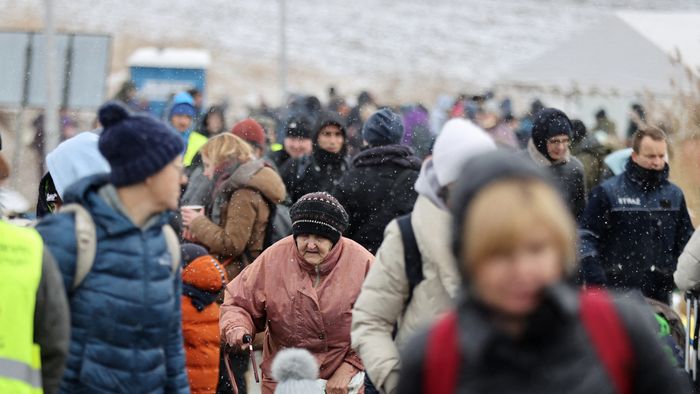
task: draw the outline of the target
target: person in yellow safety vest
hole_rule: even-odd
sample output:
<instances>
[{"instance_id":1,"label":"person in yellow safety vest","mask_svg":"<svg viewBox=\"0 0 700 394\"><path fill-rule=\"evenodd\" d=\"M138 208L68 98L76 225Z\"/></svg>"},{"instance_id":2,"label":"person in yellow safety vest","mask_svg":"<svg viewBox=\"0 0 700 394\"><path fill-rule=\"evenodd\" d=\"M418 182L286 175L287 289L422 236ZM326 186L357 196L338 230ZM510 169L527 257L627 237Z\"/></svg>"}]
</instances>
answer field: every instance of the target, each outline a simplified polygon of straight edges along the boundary
<instances>
[{"instance_id":1,"label":"person in yellow safety vest","mask_svg":"<svg viewBox=\"0 0 700 394\"><path fill-rule=\"evenodd\" d=\"M193 124L193 119L197 116L193 98L186 92L180 92L173 99L173 104L169 116L169 120L172 125L183 138L185 143L185 151L183 155L183 165L188 168L192 163L196 155L204 144L208 141L207 137L197 132L192 130Z\"/></svg>"},{"instance_id":2,"label":"person in yellow safety vest","mask_svg":"<svg viewBox=\"0 0 700 394\"><path fill-rule=\"evenodd\" d=\"M0 393L11 393L15 394L36 393L52 394L58 392L68 351L70 333L69 310L62 279L53 257L44 247L40 235L33 229L17 227L0 220ZM0 138L0 151L3 143ZM0 205L0 218L3 212Z\"/></svg>"},{"instance_id":3,"label":"person in yellow safety vest","mask_svg":"<svg viewBox=\"0 0 700 394\"><path fill-rule=\"evenodd\" d=\"M49 394L58 392L69 344L69 311L62 280L55 263L43 244L40 235L33 229L16 227L0 220L0 393L44 393Z\"/></svg>"}]
</instances>

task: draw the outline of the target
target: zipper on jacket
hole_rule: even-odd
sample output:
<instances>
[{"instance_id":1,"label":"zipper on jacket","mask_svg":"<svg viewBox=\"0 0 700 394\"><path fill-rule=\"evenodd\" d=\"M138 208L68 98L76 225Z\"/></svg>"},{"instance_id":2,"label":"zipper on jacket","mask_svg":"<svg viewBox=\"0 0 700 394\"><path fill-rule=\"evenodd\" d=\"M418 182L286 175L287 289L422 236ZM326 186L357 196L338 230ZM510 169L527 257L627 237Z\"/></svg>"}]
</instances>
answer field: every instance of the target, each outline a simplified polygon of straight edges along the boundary
<instances>
[{"instance_id":1,"label":"zipper on jacket","mask_svg":"<svg viewBox=\"0 0 700 394\"><path fill-rule=\"evenodd\" d=\"M314 281L314 288L315 288L319 285L320 281L320 270L318 265L315 266L316 277Z\"/></svg>"},{"instance_id":2,"label":"zipper on jacket","mask_svg":"<svg viewBox=\"0 0 700 394\"><path fill-rule=\"evenodd\" d=\"M139 230L141 240L143 268L144 269L143 274L142 286L143 288L143 298L142 307L147 309L145 311L148 315L147 302L148 295L149 269L148 259L147 252L148 254L147 241L146 236L142 230ZM140 322L137 328L139 336L143 335L143 327ZM132 352L135 358L137 355L137 347L132 345ZM132 369L132 375L136 380L136 371Z\"/></svg>"}]
</instances>

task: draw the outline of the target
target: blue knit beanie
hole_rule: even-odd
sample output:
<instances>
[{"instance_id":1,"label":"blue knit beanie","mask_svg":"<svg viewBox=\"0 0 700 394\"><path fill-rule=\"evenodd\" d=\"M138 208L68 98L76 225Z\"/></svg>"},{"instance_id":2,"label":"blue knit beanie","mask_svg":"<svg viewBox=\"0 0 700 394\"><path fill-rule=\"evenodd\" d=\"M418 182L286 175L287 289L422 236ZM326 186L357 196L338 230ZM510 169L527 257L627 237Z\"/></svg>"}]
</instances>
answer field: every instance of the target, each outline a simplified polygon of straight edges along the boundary
<instances>
[{"instance_id":1,"label":"blue knit beanie","mask_svg":"<svg viewBox=\"0 0 700 394\"><path fill-rule=\"evenodd\" d=\"M193 118L196 116L196 110L194 106L194 101L192 97L189 93L185 92L181 92L174 96L173 101L173 105L171 109L169 119L176 115L184 115Z\"/></svg>"},{"instance_id":2,"label":"blue knit beanie","mask_svg":"<svg viewBox=\"0 0 700 394\"><path fill-rule=\"evenodd\" d=\"M388 109L381 109L373 114L365 123L363 129L363 139L371 146L381 146L395 144L399 144L404 132L404 128L402 118L397 114Z\"/></svg>"},{"instance_id":3,"label":"blue knit beanie","mask_svg":"<svg viewBox=\"0 0 700 394\"><path fill-rule=\"evenodd\" d=\"M181 137L167 125L160 121L146 115L131 115L127 109L117 102L108 102L99 109L98 116L103 128L99 141L99 150L109 163L111 167L111 183L117 187L132 185L142 182L147 178L157 173L184 151L184 143Z\"/></svg>"}]
</instances>

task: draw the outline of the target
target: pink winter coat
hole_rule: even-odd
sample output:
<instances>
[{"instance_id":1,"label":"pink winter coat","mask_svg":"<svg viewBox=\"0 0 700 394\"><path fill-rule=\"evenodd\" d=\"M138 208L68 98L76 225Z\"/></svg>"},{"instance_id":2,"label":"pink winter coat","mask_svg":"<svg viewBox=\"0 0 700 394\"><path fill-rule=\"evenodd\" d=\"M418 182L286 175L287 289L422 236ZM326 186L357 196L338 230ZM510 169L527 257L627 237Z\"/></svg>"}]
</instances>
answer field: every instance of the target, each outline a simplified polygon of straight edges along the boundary
<instances>
[{"instance_id":1,"label":"pink winter coat","mask_svg":"<svg viewBox=\"0 0 700 394\"><path fill-rule=\"evenodd\" d=\"M358 243L346 238L341 238L318 268L304 261L297 250L294 239L290 236L271 246L226 287L224 303L221 307L220 327L223 339L227 332L235 327L243 327L252 334L267 330L264 341L262 369L263 383L263 392L273 392L275 385L271 378L270 367L277 352L285 348L294 347L307 349L315 356L320 366L320 378L328 380L343 362L347 362L359 370L364 370L363 364L351 347L350 333L353 307L374 257ZM318 274L320 278L318 285L313 287Z\"/></svg>"}]
</instances>

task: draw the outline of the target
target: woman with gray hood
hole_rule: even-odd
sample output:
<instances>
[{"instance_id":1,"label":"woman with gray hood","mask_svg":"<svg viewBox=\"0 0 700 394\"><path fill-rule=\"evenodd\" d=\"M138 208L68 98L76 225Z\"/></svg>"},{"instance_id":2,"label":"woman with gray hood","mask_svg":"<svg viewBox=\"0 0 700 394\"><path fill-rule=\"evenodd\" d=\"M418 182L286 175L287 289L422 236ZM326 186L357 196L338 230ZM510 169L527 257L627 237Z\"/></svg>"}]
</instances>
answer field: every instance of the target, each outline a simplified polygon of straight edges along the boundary
<instances>
[{"instance_id":1,"label":"woman with gray hood","mask_svg":"<svg viewBox=\"0 0 700 394\"><path fill-rule=\"evenodd\" d=\"M378 389L385 393L395 393L398 382L400 365L399 352L409 338L426 324L430 324L439 314L450 306L457 295L460 281L450 246L451 217L446 204L446 198L451 186L458 177L463 164L470 158L481 153L495 150L496 146L491 137L471 122L463 119L452 119L445 124L435 144L433 157L424 163L415 187L419 195L412 213L391 222L385 232L384 240L377 252L374 265L369 272L353 310L352 339L353 347L363 360L369 377ZM410 283L408 270L417 270L420 283Z\"/></svg>"}]
</instances>

